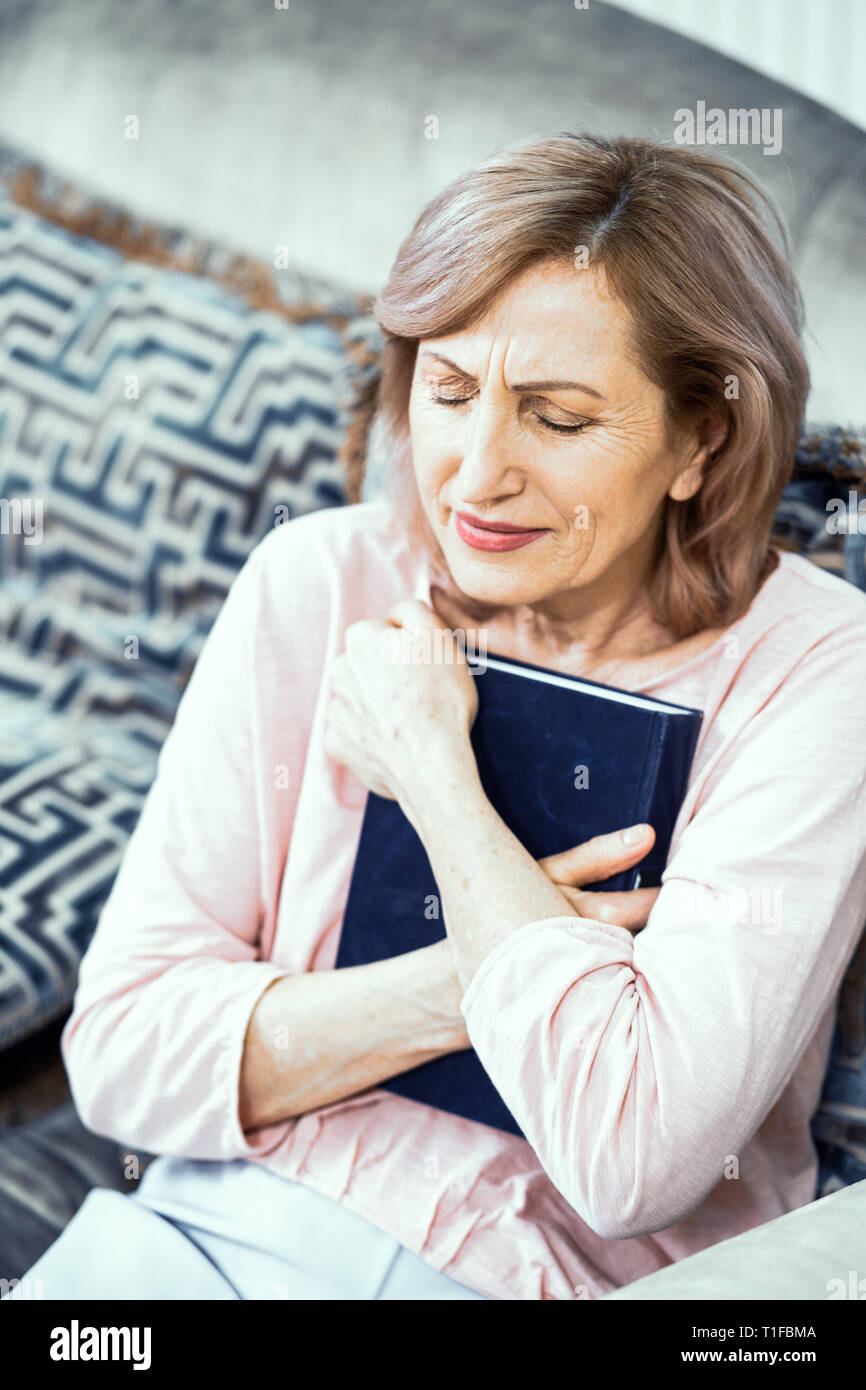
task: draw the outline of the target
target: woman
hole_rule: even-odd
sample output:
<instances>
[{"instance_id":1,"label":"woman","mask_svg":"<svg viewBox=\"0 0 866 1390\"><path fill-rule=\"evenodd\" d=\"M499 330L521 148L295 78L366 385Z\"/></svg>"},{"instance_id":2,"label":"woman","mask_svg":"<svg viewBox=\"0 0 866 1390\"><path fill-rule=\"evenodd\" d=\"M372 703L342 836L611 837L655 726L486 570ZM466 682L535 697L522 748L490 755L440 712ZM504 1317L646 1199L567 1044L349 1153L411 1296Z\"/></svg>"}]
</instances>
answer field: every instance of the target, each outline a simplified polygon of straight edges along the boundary
<instances>
[{"instance_id":1,"label":"woman","mask_svg":"<svg viewBox=\"0 0 866 1390\"><path fill-rule=\"evenodd\" d=\"M430 204L403 245L376 308L387 338L379 402L391 442L392 490L386 500L305 517L268 535L237 577L182 702L147 802L85 961L62 1049L75 1100L87 1127L158 1154L133 1197L97 1191L30 1275L43 1277L45 1296L241 1297L566 1299L597 1296L813 1199L817 1166L808 1123L818 1103L840 981L862 924L866 882L865 708L866 601L858 590L769 544L771 521L791 467L808 384L793 273L764 223L759 190L725 162L687 149L562 135L517 145L469 171ZM480 786L468 737L477 695L466 665L409 659L419 631L482 632L487 650L704 710L702 731L661 889L614 896L580 890L646 854L653 831L637 828L537 864L494 813ZM396 798L424 842L440 888L447 936L441 944L350 971L332 970L367 789ZM525 1140L378 1090L378 1083L423 1061L473 1045L526 1136ZM397 633L406 661L383 660L384 639Z\"/></svg>"}]
</instances>

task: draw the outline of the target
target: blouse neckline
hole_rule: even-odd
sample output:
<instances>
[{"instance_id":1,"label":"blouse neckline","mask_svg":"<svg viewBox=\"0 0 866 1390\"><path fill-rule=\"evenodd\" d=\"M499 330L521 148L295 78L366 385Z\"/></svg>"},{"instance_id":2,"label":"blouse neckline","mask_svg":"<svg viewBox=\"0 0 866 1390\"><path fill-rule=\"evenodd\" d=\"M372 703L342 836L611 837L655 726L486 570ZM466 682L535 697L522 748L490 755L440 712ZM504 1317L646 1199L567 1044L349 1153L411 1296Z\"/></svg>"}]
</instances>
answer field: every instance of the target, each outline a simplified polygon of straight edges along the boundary
<instances>
[{"instance_id":1,"label":"blouse neckline","mask_svg":"<svg viewBox=\"0 0 866 1390\"><path fill-rule=\"evenodd\" d=\"M740 627L752 613L757 603L764 599L783 569L787 569L788 552L780 551L777 565L758 590L745 613L731 624L707 647L673 667L635 683L624 683L616 687L634 693L640 693L674 681L680 677L689 674L711 660L715 660L727 641ZM426 553L420 557L413 594L414 598L432 607L431 591L432 569L430 558Z\"/></svg>"}]
</instances>

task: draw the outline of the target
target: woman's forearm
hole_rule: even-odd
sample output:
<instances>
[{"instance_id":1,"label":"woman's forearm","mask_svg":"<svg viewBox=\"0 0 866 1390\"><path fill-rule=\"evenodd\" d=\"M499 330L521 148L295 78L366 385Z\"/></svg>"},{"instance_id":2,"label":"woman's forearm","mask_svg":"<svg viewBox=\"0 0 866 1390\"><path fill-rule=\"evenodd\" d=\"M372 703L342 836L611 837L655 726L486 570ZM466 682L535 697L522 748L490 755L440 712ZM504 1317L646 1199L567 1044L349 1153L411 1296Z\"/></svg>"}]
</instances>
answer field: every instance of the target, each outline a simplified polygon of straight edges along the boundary
<instances>
[{"instance_id":1,"label":"woman's forearm","mask_svg":"<svg viewBox=\"0 0 866 1390\"><path fill-rule=\"evenodd\" d=\"M316 1109L368 1089L393 1076L442 1055L470 1046L459 1007L461 994L448 941L379 962L337 971L315 971L279 979L261 995L247 1029L240 1075L239 1117L242 1128L250 1130Z\"/></svg>"},{"instance_id":2,"label":"woman's forearm","mask_svg":"<svg viewBox=\"0 0 866 1390\"><path fill-rule=\"evenodd\" d=\"M532 855L523 847L490 804L480 782L469 740L442 748L435 774L405 790L400 803L423 843L440 890L447 933L453 947L455 967L464 989L485 959L500 942L521 927L536 920L579 915Z\"/></svg>"}]
</instances>

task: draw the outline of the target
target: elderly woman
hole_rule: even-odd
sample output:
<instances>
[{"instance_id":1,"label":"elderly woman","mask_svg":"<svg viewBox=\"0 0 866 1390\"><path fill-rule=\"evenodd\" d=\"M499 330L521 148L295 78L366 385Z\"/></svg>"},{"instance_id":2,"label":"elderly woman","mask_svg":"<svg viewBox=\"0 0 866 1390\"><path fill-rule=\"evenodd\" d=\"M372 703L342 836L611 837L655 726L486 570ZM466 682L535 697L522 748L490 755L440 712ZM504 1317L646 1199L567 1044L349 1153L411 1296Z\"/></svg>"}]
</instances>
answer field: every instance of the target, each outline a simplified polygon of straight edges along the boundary
<instances>
[{"instance_id":1,"label":"elderly woman","mask_svg":"<svg viewBox=\"0 0 866 1390\"><path fill-rule=\"evenodd\" d=\"M769 543L773 515L790 472L808 385L796 285L760 191L728 163L687 149L561 134L511 147L460 177L427 207L401 248L375 309L386 336L379 405L390 443L391 487L385 499L304 517L269 534L236 578L181 704L142 815L85 961L62 1048L76 1104L87 1127L158 1155L131 1197L97 1189L37 1266L46 1297L591 1299L813 1199L817 1172L809 1122L818 1102L841 978L861 928L866 897L866 601L858 590ZM419 628L483 634L488 651L703 710L702 730L661 887L616 895L581 890L645 856L653 829L636 826L537 863L488 804L469 743L477 690L466 663L408 660ZM395 798L424 843L442 895L445 940L352 970L333 970L367 789ZM379 1084L423 1062L472 1045L526 1137L506 1133L395 1095ZM407 661L382 660L382 634L398 631Z\"/></svg>"}]
</instances>

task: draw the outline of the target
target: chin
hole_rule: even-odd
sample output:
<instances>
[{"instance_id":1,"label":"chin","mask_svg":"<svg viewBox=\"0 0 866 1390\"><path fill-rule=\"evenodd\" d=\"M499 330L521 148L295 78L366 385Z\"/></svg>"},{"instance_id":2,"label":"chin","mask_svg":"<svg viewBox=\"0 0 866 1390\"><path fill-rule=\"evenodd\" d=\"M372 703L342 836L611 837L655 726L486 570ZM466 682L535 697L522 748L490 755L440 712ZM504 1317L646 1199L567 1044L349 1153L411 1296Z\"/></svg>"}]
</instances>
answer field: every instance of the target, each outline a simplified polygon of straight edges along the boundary
<instances>
[{"instance_id":1,"label":"chin","mask_svg":"<svg viewBox=\"0 0 866 1390\"><path fill-rule=\"evenodd\" d=\"M518 561L516 555L501 557L486 556L483 560L477 561L463 555L455 556L446 552L446 559L451 576L457 586L466 597L479 603L494 606L528 604L548 598L557 591L525 562Z\"/></svg>"}]
</instances>

